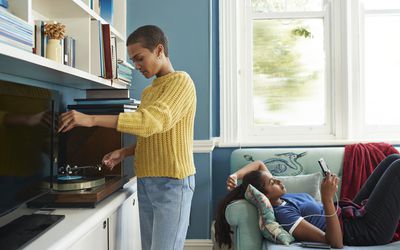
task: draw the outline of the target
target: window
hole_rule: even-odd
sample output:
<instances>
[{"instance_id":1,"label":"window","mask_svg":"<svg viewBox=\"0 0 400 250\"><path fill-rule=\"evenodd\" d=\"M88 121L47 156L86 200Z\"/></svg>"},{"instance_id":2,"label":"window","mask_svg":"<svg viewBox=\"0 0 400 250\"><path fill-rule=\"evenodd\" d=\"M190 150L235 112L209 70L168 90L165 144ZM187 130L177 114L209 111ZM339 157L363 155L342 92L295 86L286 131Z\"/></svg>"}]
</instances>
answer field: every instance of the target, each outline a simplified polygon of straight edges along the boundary
<instances>
[{"instance_id":1,"label":"window","mask_svg":"<svg viewBox=\"0 0 400 250\"><path fill-rule=\"evenodd\" d=\"M361 2L362 26L361 26L363 37L361 43L363 43L363 49L360 54L365 57L362 64L361 78L364 82L365 94L364 104L365 110L365 115L364 122L367 133L374 133L378 136L382 136L382 134L392 134L399 130L400 126L400 118L398 106L399 105L400 81L399 68L400 70L400 33L397 31L400 26L400 1L382 0L378 1L370 0L365 0Z\"/></svg>"},{"instance_id":2,"label":"window","mask_svg":"<svg viewBox=\"0 0 400 250\"><path fill-rule=\"evenodd\" d=\"M400 65L400 36L396 29L400 24L400 2L388 0L356 0L352 1L340 0L247 0L240 1L220 0L221 119L221 145L262 145L329 144L336 143L340 144L356 140L365 140L387 136L400 138L400 116L396 115L397 107L397 96L400 91L400 77L396 75Z\"/></svg>"},{"instance_id":3,"label":"window","mask_svg":"<svg viewBox=\"0 0 400 250\"><path fill-rule=\"evenodd\" d=\"M251 73L243 87L250 89L242 91L249 93L245 101L249 106L240 117L246 117L243 127L247 137L259 137L262 133L270 138L276 134L276 141L283 134L287 137L291 135L296 136L306 134L309 138L310 134L329 134L330 128L331 103L326 91L330 86L326 76L326 61L329 55L324 49L330 46L326 37L330 29L324 25L328 23L327 12L323 10L324 5L322 0L307 1L303 0L280 1L274 0L251 0L251 15L249 29L251 33L247 37L249 46L244 49L249 57L250 63L245 66L244 70Z\"/></svg>"}]
</instances>

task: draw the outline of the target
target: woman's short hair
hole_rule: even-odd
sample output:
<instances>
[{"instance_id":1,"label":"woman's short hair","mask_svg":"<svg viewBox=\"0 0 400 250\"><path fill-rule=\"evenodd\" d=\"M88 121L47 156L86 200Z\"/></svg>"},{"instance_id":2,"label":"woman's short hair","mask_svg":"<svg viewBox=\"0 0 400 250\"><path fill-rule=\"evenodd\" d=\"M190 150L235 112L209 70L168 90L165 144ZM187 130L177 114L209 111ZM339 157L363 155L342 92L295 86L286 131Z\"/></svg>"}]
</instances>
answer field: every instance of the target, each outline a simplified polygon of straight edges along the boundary
<instances>
[{"instance_id":1,"label":"woman's short hair","mask_svg":"<svg viewBox=\"0 0 400 250\"><path fill-rule=\"evenodd\" d=\"M146 25L140 27L130 34L127 40L126 45L128 46L136 43L140 43L143 47L149 49L150 51L154 51L154 50L158 44L159 44L163 45L164 49L164 53L167 58L168 56L168 40L166 36L162 30L158 27L154 25Z\"/></svg>"}]
</instances>

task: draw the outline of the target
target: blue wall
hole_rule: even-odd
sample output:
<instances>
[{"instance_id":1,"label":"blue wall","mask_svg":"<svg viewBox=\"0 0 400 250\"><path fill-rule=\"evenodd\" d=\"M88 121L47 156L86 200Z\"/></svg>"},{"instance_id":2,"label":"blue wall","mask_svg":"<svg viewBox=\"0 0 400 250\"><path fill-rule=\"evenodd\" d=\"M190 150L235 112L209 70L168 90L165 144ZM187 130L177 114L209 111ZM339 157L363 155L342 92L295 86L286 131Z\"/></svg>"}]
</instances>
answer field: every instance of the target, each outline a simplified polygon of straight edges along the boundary
<instances>
[{"instance_id":1,"label":"blue wall","mask_svg":"<svg viewBox=\"0 0 400 250\"><path fill-rule=\"evenodd\" d=\"M210 0L205 1L191 0L171 0L167 1L153 0L128 0L127 3L127 36L137 28L143 25L151 24L159 26L167 34L169 41L169 50L170 58L175 70L182 70L188 72L194 81L196 86L198 104L197 108L195 126L195 140L206 140L210 138L211 132L211 58L211 40L212 34L210 31L211 25ZM133 83L132 89L134 98L139 98L144 87L152 81L145 79L139 72L134 72Z\"/></svg>"},{"instance_id":2,"label":"blue wall","mask_svg":"<svg viewBox=\"0 0 400 250\"><path fill-rule=\"evenodd\" d=\"M195 154L194 158L196 166L197 172L195 177L196 183L195 191L192 203L191 215L190 219L190 223L188 231L187 238L194 239L206 239L210 237L210 228L212 209L212 203L211 205L212 197L212 186L211 179L212 181L211 164L211 153L204 153L202 154Z\"/></svg>"}]
</instances>

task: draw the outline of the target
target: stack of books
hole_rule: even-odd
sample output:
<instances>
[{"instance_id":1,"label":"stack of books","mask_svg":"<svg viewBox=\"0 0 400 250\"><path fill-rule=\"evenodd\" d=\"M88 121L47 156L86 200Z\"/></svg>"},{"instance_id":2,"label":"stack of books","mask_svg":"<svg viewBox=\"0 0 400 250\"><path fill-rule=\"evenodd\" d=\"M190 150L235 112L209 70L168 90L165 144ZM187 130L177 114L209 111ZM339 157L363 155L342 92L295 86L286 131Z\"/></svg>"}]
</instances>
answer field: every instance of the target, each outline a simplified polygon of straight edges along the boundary
<instances>
[{"instance_id":1,"label":"stack of books","mask_svg":"<svg viewBox=\"0 0 400 250\"><path fill-rule=\"evenodd\" d=\"M73 109L86 114L113 115L117 115L124 112L135 112L140 105L140 101L129 97L129 89L87 89L86 92L86 99L75 99L76 104L70 105L67 106L69 110Z\"/></svg>"},{"instance_id":2,"label":"stack of books","mask_svg":"<svg viewBox=\"0 0 400 250\"><path fill-rule=\"evenodd\" d=\"M116 79L120 80L128 84L130 84L132 80L132 75L134 68L133 66L125 61L121 60L118 60L117 68Z\"/></svg>"},{"instance_id":3,"label":"stack of books","mask_svg":"<svg viewBox=\"0 0 400 250\"><path fill-rule=\"evenodd\" d=\"M34 30L32 25L10 13L6 8L0 6L0 43L4 43L24 50L32 53L33 43L33 36Z\"/></svg>"}]
</instances>

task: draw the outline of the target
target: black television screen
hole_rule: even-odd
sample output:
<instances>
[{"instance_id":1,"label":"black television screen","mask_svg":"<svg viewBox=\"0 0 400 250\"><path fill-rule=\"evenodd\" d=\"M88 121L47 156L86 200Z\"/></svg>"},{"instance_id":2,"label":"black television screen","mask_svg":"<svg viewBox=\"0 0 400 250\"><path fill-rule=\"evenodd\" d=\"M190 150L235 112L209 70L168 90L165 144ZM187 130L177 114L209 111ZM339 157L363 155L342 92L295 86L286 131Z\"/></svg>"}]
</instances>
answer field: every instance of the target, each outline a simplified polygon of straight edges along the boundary
<instances>
[{"instance_id":1,"label":"black television screen","mask_svg":"<svg viewBox=\"0 0 400 250\"><path fill-rule=\"evenodd\" d=\"M47 89L6 82L0 81L0 198L0 216L39 196L49 191L49 186L43 185L43 181L52 174L54 122L54 104L57 96L56 92Z\"/></svg>"}]
</instances>

